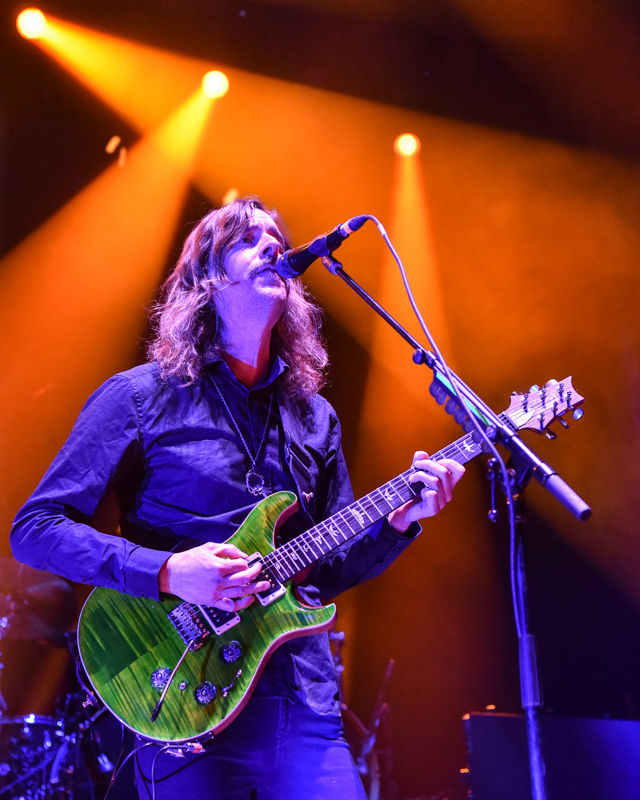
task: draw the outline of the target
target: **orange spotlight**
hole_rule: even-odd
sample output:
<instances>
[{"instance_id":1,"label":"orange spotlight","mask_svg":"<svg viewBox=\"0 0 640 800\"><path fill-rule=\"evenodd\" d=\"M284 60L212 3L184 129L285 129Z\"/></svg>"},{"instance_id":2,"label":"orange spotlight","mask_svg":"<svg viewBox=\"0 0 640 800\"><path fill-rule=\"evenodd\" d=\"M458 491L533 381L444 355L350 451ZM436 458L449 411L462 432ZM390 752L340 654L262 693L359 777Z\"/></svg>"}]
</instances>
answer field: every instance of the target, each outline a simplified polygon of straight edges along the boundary
<instances>
[{"instance_id":1,"label":"orange spotlight","mask_svg":"<svg viewBox=\"0 0 640 800\"><path fill-rule=\"evenodd\" d=\"M238 189L234 187L230 187L227 191L222 198L221 203L222 205L226 205L231 203L237 199L241 195Z\"/></svg>"},{"instance_id":2,"label":"orange spotlight","mask_svg":"<svg viewBox=\"0 0 640 800\"><path fill-rule=\"evenodd\" d=\"M405 133L395 138L394 145L394 150L397 155L408 157L418 154L421 148L421 143L418 137L410 133Z\"/></svg>"},{"instance_id":3,"label":"orange spotlight","mask_svg":"<svg viewBox=\"0 0 640 800\"><path fill-rule=\"evenodd\" d=\"M229 88L229 82L227 76L220 71L214 70L206 73L202 80L202 91L207 98L214 99L219 98L225 95Z\"/></svg>"},{"instance_id":4,"label":"orange spotlight","mask_svg":"<svg viewBox=\"0 0 640 800\"><path fill-rule=\"evenodd\" d=\"M31 39L37 39L41 37L45 31L47 24L45 16L39 9L33 8L29 8L22 11L18 16L16 21L16 25L19 32L24 38Z\"/></svg>"},{"instance_id":5,"label":"orange spotlight","mask_svg":"<svg viewBox=\"0 0 640 800\"><path fill-rule=\"evenodd\" d=\"M138 131L148 132L162 124L164 120L183 104L197 86L199 95L204 98L199 86L202 76L211 66L205 61L172 54L168 52L87 29L56 18L48 14L46 18L46 30L35 44L51 56L94 92ZM162 85L162 92L150 91L150 86Z\"/></svg>"}]
</instances>

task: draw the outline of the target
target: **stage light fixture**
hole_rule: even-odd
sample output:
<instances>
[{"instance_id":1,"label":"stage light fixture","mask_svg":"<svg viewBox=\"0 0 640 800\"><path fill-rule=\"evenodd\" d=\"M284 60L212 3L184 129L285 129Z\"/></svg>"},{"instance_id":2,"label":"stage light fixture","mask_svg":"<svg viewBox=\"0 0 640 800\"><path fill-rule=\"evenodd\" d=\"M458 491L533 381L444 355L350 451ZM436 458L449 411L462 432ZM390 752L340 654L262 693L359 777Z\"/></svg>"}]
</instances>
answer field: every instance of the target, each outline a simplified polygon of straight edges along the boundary
<instances>
[{"instance_id":1,"label":"stage light fixture","mask_svg":"<svg viewBox=\"0 0 640 800\"><path fill-rule=\"evenodd\" d=\"M394 142L394 150L397 155L408 157L415 155L420 152L421 143L417 136L410 133L405 133L397 137Z\"/></svg>"},{"instance_id":2,"label":"stage light fixture","mask_svg":"<svg viewBox=\"0 0 640 800\"><path fill-rule=\"evenodd\" d=\"M239 190L234 187L230 187L223 196L221 201L221 205L227 205L239 198L240 194Z\"/></svg>"},{"instance_id":3,"label":"stage light fixture","mask_svg":"<svg viewBox=\"0 0 640 800\"><path fill-rule=\"evenodd\" d=\"M225 74L219 71L215 70L206 73L202 80L202 88L203 92L207 98L214 99L222 97L227 93L229 86L229 81Z\"/></svg>"},{"instance_id":4,"label":"stage light fixture","mask_svg":"<svg viewBox=\"0 0 640 800\"><path fill-rule=\"evenodd\" d=\"M24 38L31 39L37 39L41 37L45 31L47 24L45 16L39 9L33 8L28 8L19 13L16 22L18 31Z\"/></svg>"}]
</instances>

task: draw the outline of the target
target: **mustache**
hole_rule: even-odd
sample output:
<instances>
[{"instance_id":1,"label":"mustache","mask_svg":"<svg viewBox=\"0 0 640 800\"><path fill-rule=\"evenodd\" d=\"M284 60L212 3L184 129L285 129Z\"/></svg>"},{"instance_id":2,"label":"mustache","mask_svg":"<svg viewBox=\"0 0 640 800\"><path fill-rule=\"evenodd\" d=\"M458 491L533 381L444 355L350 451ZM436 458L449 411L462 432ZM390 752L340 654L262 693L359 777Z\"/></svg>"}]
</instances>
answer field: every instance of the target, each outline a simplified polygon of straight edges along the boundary
<instances>
[{"instance_id":1,"label":"mustache","mask_svg":"<svg viewBox=\"0 0 640 800\"><path fill-rule=\"evenodd\" d=\"M276 256L263 258L260 263L250 271L249 278L252 279L264 271L269 270L276 274L274 268L276 261Z\"/></svg>"}]
</instances>

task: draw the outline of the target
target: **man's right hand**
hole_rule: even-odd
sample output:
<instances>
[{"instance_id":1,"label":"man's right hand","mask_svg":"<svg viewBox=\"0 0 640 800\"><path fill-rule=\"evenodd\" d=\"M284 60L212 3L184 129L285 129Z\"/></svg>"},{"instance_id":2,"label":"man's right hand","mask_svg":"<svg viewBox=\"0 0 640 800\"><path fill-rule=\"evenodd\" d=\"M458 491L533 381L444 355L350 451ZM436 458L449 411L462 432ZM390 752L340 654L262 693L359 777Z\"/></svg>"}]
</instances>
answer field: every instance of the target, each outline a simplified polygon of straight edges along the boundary
<instances>
[{"instance_id":1,"label":"man's right hand","mask_svg":"<svg viewBox=\"0 0 640 800\"><path fill-rule=\"evenodd\" d=\"M260 561L248 569L247 560L248 556L232 544L207 543L189 550L171 555L161 568L158 578L159 591L177 596L190 603L214 606L227 611L236 611L246 608L254 601L253 594L269 589L269 583L265 581L252 583L262 569Z\"/></svg>"}]
</instances>

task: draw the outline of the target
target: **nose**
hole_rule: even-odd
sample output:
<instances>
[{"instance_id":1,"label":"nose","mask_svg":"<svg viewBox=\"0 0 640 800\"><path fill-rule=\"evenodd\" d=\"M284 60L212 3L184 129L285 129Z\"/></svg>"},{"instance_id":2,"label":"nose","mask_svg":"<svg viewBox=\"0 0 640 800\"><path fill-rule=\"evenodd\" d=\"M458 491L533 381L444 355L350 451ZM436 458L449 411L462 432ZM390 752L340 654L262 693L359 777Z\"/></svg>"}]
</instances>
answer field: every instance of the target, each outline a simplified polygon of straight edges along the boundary
<instances>
[{"instance_id":1,"label":"nose","mask_svg":"<svg viewBox=\"0 0 640 800\"><path fill-rule=\"evenodd\" d=\"M279 241L269 233L265 232L262 236L260 244L260 251L263 256L278 256L281 246Z\"/></svg>"}]
</instances>

